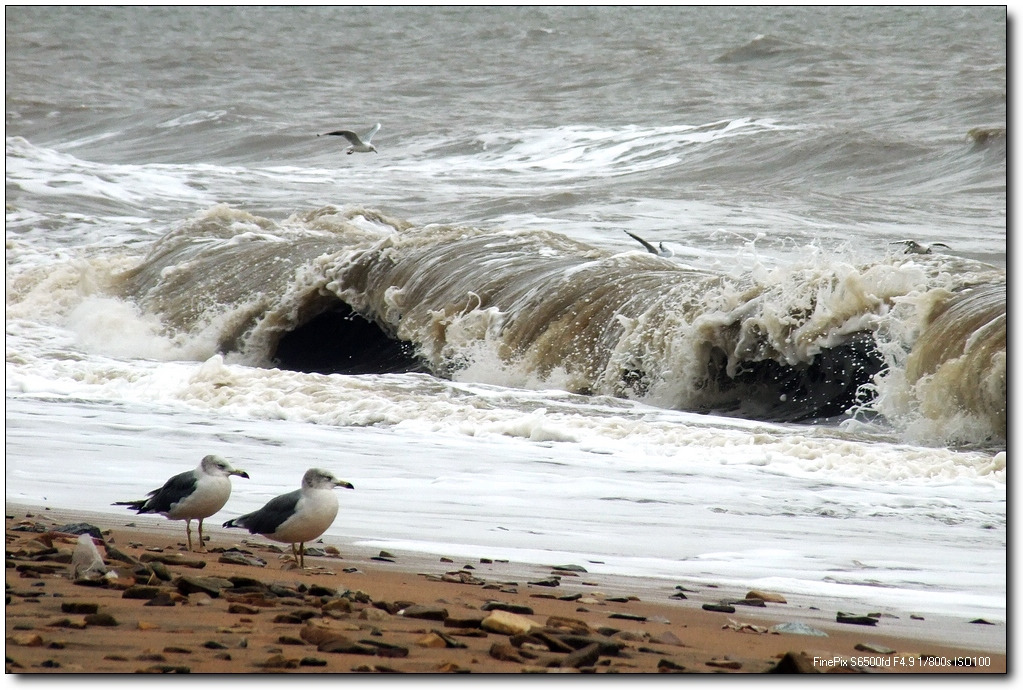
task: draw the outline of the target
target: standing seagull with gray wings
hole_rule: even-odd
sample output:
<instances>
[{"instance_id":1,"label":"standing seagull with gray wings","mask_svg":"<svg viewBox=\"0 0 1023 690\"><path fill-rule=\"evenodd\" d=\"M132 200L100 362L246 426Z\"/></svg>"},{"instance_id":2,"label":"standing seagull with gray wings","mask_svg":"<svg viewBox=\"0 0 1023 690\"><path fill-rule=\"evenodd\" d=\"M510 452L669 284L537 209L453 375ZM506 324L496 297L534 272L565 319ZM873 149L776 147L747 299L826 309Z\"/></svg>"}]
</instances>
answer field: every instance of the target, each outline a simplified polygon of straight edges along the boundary
<instances>
[{"instance_id":1,"label":"standing seagull with gray wings","mask_svg":"<svg viewBox=\"0 0 1023 690\"><path fill-rule=\"evenodd\" d=\"M352 145L345 151L349 155L356 152L377 152L377 149L371 143L372 138L379 130L382 124L376 123L369 131L361 135L349 130L339 130L327 133L321 136L344 136Z\"/></svg>"},{"instance_id":2,"label":"standing seagull with gray wings","mask_svg":"<svg viewBox=\"0 0 1023 690\"><path fill-rule=\"evenodd\" d=\"M335 487L354 488L352 484L338 479L326 470L310 468L303 477L301 489L275 497L258 510L223 523L225 528L244 528L253 534L260 534L273 540L291 544L293 554L298 562L300 568L304 568L304 543L320 536L331 526L338 512L338 501L332 490Z\"/></svg>"},{"instance_id":3,"label":"standing seagull with gray wings","mask_svg":"<svg viewBox=\"0 0 1023 690\"><path fill-rule=\"evenodd\" d=\"M215 455L206 455L196 469L172 476L161 488L148 492L149 498L125 502L116 502L112 505L124 505L141 513L159 513L172 520L185 520L189 552L193 550L191 536L190 523L192 519L198 519L198 530L200 551L205 550L202 528L204 519L218 512L226 503L230 496L232 487L229 477L233 475L248 478L246 471L235 469L222 457Z\"/></svg>"}]
</instances>

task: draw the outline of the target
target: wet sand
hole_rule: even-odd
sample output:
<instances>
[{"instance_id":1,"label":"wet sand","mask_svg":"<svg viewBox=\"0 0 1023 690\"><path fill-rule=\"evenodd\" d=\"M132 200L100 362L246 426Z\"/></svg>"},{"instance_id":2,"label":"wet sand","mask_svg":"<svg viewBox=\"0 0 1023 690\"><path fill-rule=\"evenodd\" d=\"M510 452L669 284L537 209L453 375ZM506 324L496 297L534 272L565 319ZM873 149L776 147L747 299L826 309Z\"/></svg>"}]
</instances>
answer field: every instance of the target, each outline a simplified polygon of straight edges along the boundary
<instances>
[{"instance_id":1,"label":"wet sand","mask_svg":"<svg viewBox=\"0 0 1023 690\"><path fill-rule=\"evenodd\" d=\"M8 673L524 673L760 673L764 672L1005 673L1004 626L1000 626L1002 645L954 644L949 640L970 640L976 622L884 613L871 625L838 622L834 603L761 592L760 606L750 591L589 573L585 563L536 565L477 559L452 559L418 554L386 553L329 539L309 546L324 554L307 556L304 572L291 561L288 546L218 527L216 516L207 523L206 553L187 553L183 523L150 516L118 516L6 504L6 669ZM67 574L78 536L53 531L56 526L83 522L99 527L105 542L97 547L111 573L98 579L73 581ZM780 623L802 623L828 636L768 632ZM708 611L702 606L740 599L733 612Z\"/></svg>"}]
</instances>

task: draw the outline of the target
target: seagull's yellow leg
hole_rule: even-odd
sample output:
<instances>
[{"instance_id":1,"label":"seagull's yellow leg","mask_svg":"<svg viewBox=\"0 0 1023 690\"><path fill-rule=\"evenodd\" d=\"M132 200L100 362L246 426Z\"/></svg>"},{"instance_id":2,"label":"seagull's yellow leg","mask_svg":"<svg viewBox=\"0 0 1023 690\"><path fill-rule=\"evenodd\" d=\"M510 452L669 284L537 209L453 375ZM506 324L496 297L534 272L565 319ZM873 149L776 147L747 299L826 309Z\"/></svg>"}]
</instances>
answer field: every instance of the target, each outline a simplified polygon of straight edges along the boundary
<instances>
[{"instance_id":1,"label":"seagull's yellow leg","mask_svg":"<svg viewBox=\"0 0 1023 690\"><path fill-rule=\"evenodd\" d=\"M203 525L203 520L201 517L198 521L198 526L199 552L205 553L206 551L202 529Z\"/></svg>"}]
</instances>

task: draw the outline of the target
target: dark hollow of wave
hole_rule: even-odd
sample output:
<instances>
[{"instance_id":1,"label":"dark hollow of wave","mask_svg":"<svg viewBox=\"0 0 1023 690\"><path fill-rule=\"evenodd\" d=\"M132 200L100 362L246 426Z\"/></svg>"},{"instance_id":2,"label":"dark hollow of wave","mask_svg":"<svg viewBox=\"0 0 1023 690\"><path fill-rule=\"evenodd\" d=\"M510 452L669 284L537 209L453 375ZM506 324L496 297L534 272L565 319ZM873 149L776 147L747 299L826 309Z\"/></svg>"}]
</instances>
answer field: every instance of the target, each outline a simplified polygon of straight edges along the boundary
<instances>
[{"instance_id":1,"label":"dark hollow of wave","mask_svg":"<svg viewBox=\"0 0 1023 690\"><path fill-rule=\"evenodd\" d=\"M737 402L734 406L709 411L753 419L798 422L839 416L853 407L869 403L875 395L872 387L865 387L884 368L885 363L870 333L859 333L841 345L822 351L808 363L785 365L771 359L745 363L735 377L729 377L725 371L724 356L712 357L711 376L720 389L730 391Z\"/></svg>"},{"instance_id":2,"label":"dark hollow of wave","mask_svg":"<svg viewBox=\"0 0 1023 690\"><path fill-rule=\"evenodd\" d=\"M307 373L355 375L418 372L428 372L427 368L415 354L415 348L409 343L390 338L374 323L364 318L343 302L338 303L295 329L284 334L278 342L272 361L279 368Z\"/></svg>"}]
</instances>

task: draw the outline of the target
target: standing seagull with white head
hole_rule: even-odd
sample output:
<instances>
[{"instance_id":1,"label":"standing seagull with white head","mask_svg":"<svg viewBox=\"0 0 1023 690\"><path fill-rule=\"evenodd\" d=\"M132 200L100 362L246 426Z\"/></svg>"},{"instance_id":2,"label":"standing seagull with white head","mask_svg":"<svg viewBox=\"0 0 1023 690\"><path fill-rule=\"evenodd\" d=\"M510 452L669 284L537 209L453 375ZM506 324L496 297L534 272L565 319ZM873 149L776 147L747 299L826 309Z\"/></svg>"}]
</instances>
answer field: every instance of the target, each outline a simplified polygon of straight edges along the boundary
<instances>
[{"instance_id":1,"label":"standing seagull with white head","mask_svg":"<svg viewBox=\"0 0 1023 690\"><path fill-rule=\"evenodd\" d=\"M321 136L343 136L352 144L345 152L350 155L356 152L372 152L376 153L377 149L371 143L372 138L379 130L382 124L376 123L369 131L361 135L349 130L339 130L327 133Z\"/></svg>"},{"instance_id":2,"label":"standing seagull with white head","mask_svg":"<svg viewBox=\"0 0 1023 690\"><path fill-rule=\"evenodd\" d=\"M223 523L225 528L246 528L253 534L259 534L273 540L291 544L293 554L298 562L300 568L304 568L304 543L320 537L332 524L338 512L338 500L332 489L338 487L354 489L352 484L338 479L326 470L311 468L304 474L301 489L275 497L258 510Z\"/></svg>"},{"instance_id":3,"label":"standing seagull with white head","mask_svg":"<svg viewBox=\"0 0 1023 690\"><path fill-rule=\"evenodd\" d=\"M188 549L192 551L190 523L192 519L198 519L198 529L200 552L205 550L202 530L203 520L219 511L226 503L230 496L232 487L229 477L232 475L249 478L245 471L232 468L224 458L212 454L204 457L196 469L173 476L160 488L149 492L149 498L125 502L116 502L112 505L126 505L140 513L159 513L172 520L185 520Z\"/></svg>"}]
</instances>

